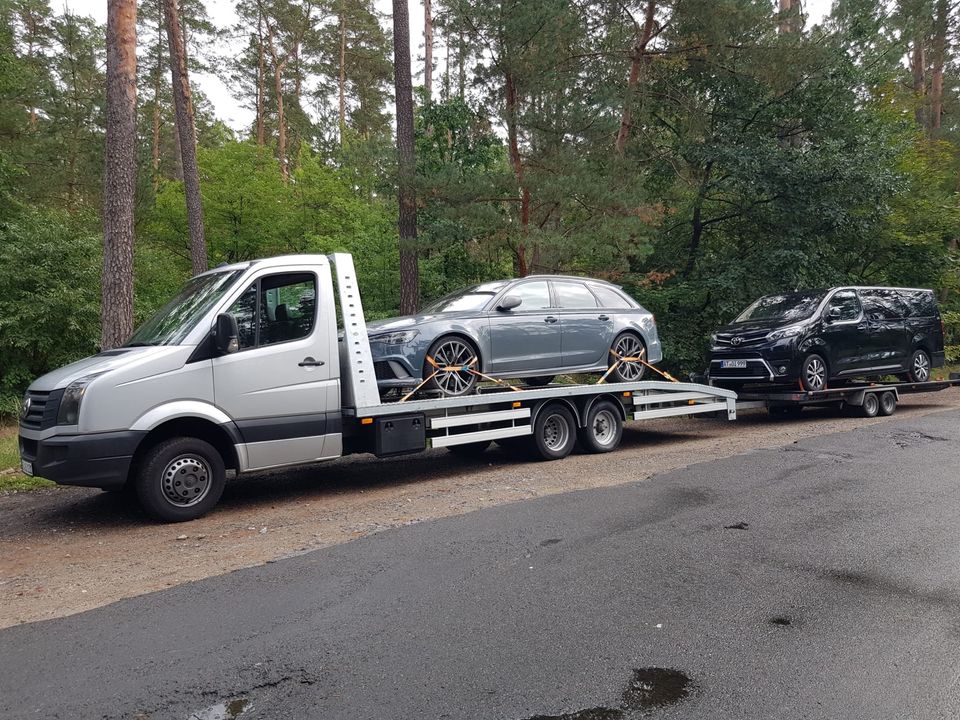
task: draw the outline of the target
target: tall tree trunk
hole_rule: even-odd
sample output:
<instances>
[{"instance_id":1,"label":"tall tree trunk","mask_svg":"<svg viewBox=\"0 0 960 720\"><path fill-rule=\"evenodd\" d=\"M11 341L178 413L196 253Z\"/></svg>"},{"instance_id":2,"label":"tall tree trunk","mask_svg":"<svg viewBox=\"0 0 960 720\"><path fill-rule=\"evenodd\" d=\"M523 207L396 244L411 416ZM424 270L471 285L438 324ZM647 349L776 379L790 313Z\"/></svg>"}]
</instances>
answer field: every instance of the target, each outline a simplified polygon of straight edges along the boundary
<instances>
[{"instance_id":1,"label":"tall tree trunk","mask_svg":"<svg viewBox=\"0 0 960 720\"><path fill-rule=\"evenodd\" d=\"M620 126L617 136L615 146L617 153L622 155L632 126L632 102L638 86L642 64L646 61L646 49L652 35L654 26L656 5L655 0L648 0L643 27L640 36L631 53L631 66L628 81L627 92L625 97Z\"/></svg>"},{"instance_id":2,"label":"tall tree trunk","mask_svg":"<svg viewBox=\"0 0 960 720\"><path fill-rule=\"evenodd\" d=\"M158 14L157 36L156 40L153 73L154 77L153 89L154 93L152 119L151 158L152 187L155 194L158 190L160 175L160 166L161 114L160 99L162 88L163 40L164 28L162 6L162 0L158 0L157 4Z\"/></svg>"},{"instance_id":3,"label":"tall tree trunk","mask_svg":"<svg viewBox=\"0 0 960 720\"><path fill-rule=\"evenodd\" d=\"M134 201L136 186L136 0L109 0L106 38L107 43L106 81L107 85L106 138L103 215L104 227L104 253L101 318L102 326L101 343L102 349L111 349L125 342L133 331L133 267Z\"/></svg>"},{"instance_id":4,"label":"tall tree trunk","mask_svg":"<svg viewBox=\"0 0 960 720\"><path fill-rule=\"evenodd\" d=\"M514 248L514 271L520 278L525 276L529 273L526 255L526 247L530 216L530 192L525 182L525 169L519 149L517 121L518 107L517 89L512 73L508 70L505 74L505 88L508 140L510 160L521 197L520 214L520 237Z\"/></svg>"},{"instance_id":5,"label":"tall tree trunk","mask_svg":"<svg viewBox=\"0 0 960 720\"><path fill-rule=\"evenodd\" d=\"M189 229L192 267L194 274L204 272L209 268L204 234L203 215L196 150L196 136L193 105L186 64L184 40L176 0L163 0L167 28L171 75L177 134L179 138L184 177L184 185Z\"/></svg>"},{"instance_id":6,"label":"tall tree trunk","mask_svg":"<svg viewBox=\"0 0 960 720\"><path fill-rule=\"evenodd\" d=\"M958 239L955 237L951 237L946 244L948 254L951 258L956 255L958 248ZM950 291L946 286L940 290L939 297L941 304L945 304L950 298Z\"/></svg>"},{"instance_id":7,"label":"tall tree trunk","mask_svg":"<svg viewBox=\"0 0 960 720\"><path fill-rule=\"evenodd\" d=\"M289 172L286 154L286 123L284 109L282 75L288 60L286 55L282 60L278 58L274 41L273 28L268 18L265 17L267 32L267 45L274 68L274 88L276 96L277 110L278 158L282 176L285 182L289 179Z\"/></svg>"},{"instance_id":8,"label":"tall tree trunk","mask_svg":"<svg viewBox=\"0 0 960 720\"><path fill-rule=\"evenodd\" d=\"M424 5L424 83L426 98L428 102L432 101L433 67L433 25L431 0L423 0Z\"/></svg>"},{"instance_id":9,"label":"tall tree trunk","mask_svg":"<svg viewBox=\"0 0 960 720\"><path fill-rule=\"evenodd\" d=\"M933 56L932 60L929 125L931 130L938 130L941 126L943 94L943 78L946 53L948 30L948 5L947 0L937 0L932 51Z\"/></svg>"},{"instance_id":10,"label":"tall tree trunk","mask_svg":"<svg viewBox=\"0 0 960 720\"><path fill-rule=\"evenodd\" d=\"M345 0L341 0L340 5L339 32L339 71L338 82L339 104L339 137L342 146L346 127L346 71L345 67L346 49L346 40L347 30L346 23Z\"/></svg>"},{"instance_id":11,"label":"tall tree trunk","mask_svg":"<svg viewBox=\"0 0 960 720\"><path fill-rule=\"evenodd\" d=\"M922 31L917 30L913 43L910 61L913 79L914 99L916 103L915 116L916 121L920 126L926 127L924 109L926 84L925 75L926 64L924 43L925 39Z\"/></svg>"},{"instance_id":12,"label":"tall tree trunk","mask_svg":"<svg viewBox=\"0 0 960 720\"><path fill-rule=\"evenodd\" d=\"M465 97L466 73L466 62L465 58L466 52L466 47L463 30L461 27L458 36L458 96L462 101Z\"/></svg>"},{"instance_id":13,"label":"tall tree trunk","mask_svg":"<svg viewBox=\"0 0 960 720\"><path fill-rule=\"evenodd\" d=\"M258 57L256 99L256 135L257 145L262 148L265 144L265 68L264 41L262 28L263 20L263 14L258 7L258 42L257 51Z\"/></svg>"},{"instance_id":14,"label":"tall tree trunk","mask_svg":"<svg viewBox=\"0 0 960 720\"><path fill-rule=\"evenodd\" d=\"M407 0L393 0L393 34L398 163L398 190L399 212L398 221L400 264L400 314L413 314L419 306L419 275L417 246L417 214L415 188L414 124L409 36L409 22Z\"/></svg>"},{"instance_id":15,"label":"tall tree trunk","mask_svg":"<svg viewBox=\"0 0 960 720\"><path fill-rule=\"evenodd\" d=\"M697 196L694 202L693 213L691 221L691 239L686 266L683 273L683 277L689 277L695 268L699 247L701 243L703 230L702 209L709 187L712 172L713 160L706 163Z\"/></svg>"}]
</instances>

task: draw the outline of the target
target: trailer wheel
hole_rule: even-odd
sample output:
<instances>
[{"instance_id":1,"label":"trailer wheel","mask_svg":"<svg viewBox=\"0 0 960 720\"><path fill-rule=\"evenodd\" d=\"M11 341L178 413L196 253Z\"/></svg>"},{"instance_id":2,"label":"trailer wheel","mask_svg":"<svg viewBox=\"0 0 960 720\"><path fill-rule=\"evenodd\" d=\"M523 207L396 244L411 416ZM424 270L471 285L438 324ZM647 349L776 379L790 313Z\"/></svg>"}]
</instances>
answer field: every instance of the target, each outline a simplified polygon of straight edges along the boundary
<instances>
[{"instance_id":1,"label":"trailer wheel","mask_svg":"<svg viewBox=\"0 0 960 720\"><path fill-rule=\"evenodd\" d=\"M567 407L558 403L553 403L540 410L535 423L533 437L533 443L537 457L546 460L562 459L571 453L576 442L576 425L573 415Z\"/></svg>"},{"instance_id":2,"label":"trailer wheel","mask_svg":"<svg viewBox=\"0 0 960 720\"><path fill-rule=\"evenodd\" d=\"M877 393L872 392L864 394L863 403L861 407L861 413L863 417L870 418L876 417L880 410L880 402L877 396Z\"/></svg>"},{"instance_id":3,"label":"trailer wheel","mask_svg":"<svg viewBox=\"0 0 960 720\"><path fill-rule=\"evenodd\" d=\"M892 391L888 391L881 394L879 401L879 411L882 416L891 416L896 410L897 400L895 395Z\"/></svg>"},{"instance_id":4,"label":"trailer wheel","mask_svg":"<svg viewBox=\"0 0 960 720\"><path fill-rule=\"evenodd\" d=\"M476 458L482 456L487 450L492 442L489 441L481 441L476 442L450 446L447 449L453 454L467 458Z\"/></svg>"},{"instance_id":5,"label":"trailer wheel","mask_svg":"<svg viewBox=\"0 0 960 720\"><path fill-rule=\"evenodd\" d=\"M148 451L139 464L134 480L137 497L141 506L151 517L166 522L182 522L200 517L210 511L220 499L225 486L226 475L223 459L213 446L201 439L189 437L175 437L159 443Z\"/></svg>"},{"instance_id":6,"label":"trailer wheel","mask_svg":"<svg viewBox=\"0 0 960 720\"><path fill-rule=\"evenodd\" d=\"M623 424L619 408L612 401L604 400L594 404L589 413L586 426L580 429L578 433L583 449L590 453L604 453L609 452L617 448L622 438Z\"/></svg>"}]
</instances>

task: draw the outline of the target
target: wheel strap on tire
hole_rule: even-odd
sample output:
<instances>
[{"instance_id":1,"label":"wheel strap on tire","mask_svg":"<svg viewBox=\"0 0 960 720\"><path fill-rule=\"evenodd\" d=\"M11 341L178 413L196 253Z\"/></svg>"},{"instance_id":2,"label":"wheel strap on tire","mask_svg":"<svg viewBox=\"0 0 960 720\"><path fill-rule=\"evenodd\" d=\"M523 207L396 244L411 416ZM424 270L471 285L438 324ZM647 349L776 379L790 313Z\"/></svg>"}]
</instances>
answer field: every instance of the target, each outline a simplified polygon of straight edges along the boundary
<instances>
[{"instance_id":1,"label":"wheel strap on tire","mask_svg":"<svg viewBox=\"0 0 960 720\"><path fill-rule=\"evenodd\" d=\"M661 370L647 362L642 357L636 356L623 356L611 348L608 352L615 357L615 363L609 367L607 371L598 381L597 384L603 384L606 380L608 376L622 364L638 363L662 376L669 381L676 383L681 382L665 371Z\"/></svg>"},{"instance_id":2,"label":"wheel strap on tire","mask_svg":"<svg viewBox=\"0 0 960 720\"><path fill-rule=\"evenodd\" d=\"M419 391L422 387L428 383L437 375L442 372L467 372L500 385L505 386L514 391L520 391L520 389L499 379L488 376L473 367L477 362L477 357L470 358L470 361L463 365L449 366L442 366L432 357L427 354L426 361L434 368L434 372L406 395L401 398L398 402L405 402Z\"/></svg>"}]
</instances>

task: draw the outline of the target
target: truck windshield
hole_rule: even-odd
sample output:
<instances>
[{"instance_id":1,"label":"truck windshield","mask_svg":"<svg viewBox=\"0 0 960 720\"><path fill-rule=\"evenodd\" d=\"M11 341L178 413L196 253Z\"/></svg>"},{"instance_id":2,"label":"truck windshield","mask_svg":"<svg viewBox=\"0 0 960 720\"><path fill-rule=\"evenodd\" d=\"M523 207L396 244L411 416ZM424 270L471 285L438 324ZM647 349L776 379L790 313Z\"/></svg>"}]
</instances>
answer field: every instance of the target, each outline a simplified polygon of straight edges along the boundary
<instances>
[{"instance_id":1,"label":"truck windshield","mask_svg":"<svg viewBox=\"0 0 960 720\"><path fill-rule=\"evenodd\" d=\"M762 321L773 321L781 323L791 323L809 318L816 310L825 295L825 291L802 291L775 295L765 296L755 301L736 318L735 323Z\"/></svg>"},{"instance_id":2,"label":"truck windshield","mask_svg":"<svg viewBox=\"0 0 960 720\"><path fill-rule=\"evenodd\" d=\"M232 270L223 272L207 274L192 278L175 298L168 303L140 327L125 345L128 347L163 345L173 345L182 342L199 320L231 287L243 270Z\"/></svg>"}]
</instances>

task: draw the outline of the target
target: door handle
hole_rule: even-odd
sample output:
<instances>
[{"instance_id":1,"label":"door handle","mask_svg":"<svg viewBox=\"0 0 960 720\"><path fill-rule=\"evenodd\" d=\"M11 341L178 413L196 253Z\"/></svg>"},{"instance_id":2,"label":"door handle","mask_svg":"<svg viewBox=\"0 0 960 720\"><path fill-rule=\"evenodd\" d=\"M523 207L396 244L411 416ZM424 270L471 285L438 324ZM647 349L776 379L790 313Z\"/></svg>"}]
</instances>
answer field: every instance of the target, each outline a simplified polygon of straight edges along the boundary
<instances>
[{"instance_id":1,"label":"door handle","mask_svg":"<svg viewBox=\"0 0 960 720\"><path fill-rule=\"evenodd\" d=\"M552 324L557 322L557 318L552 316L549 316L544 319L544 322Z\"/></svg>"},{"instance_id":2,"label":"door handle","mask_svg":"<svg viewBox=\"0 0 960 720\"><path fill-rule=\"evenodd\" d=\"M311 357L307 357L302 360L298 365L300 367L317 367L322 366L326 363L322 360L318 361Z\"/></svg>"},{"instance_id":3,"label":"door handle","mask_svg":"<svg viewBox=\"0 0 960 720\"><path fill-rule=\"evenodd\" d=\"M609 316L605 315L601 315L597 318L601 321L607 321L609 320Z\"/></svg>"}]
</instances>

